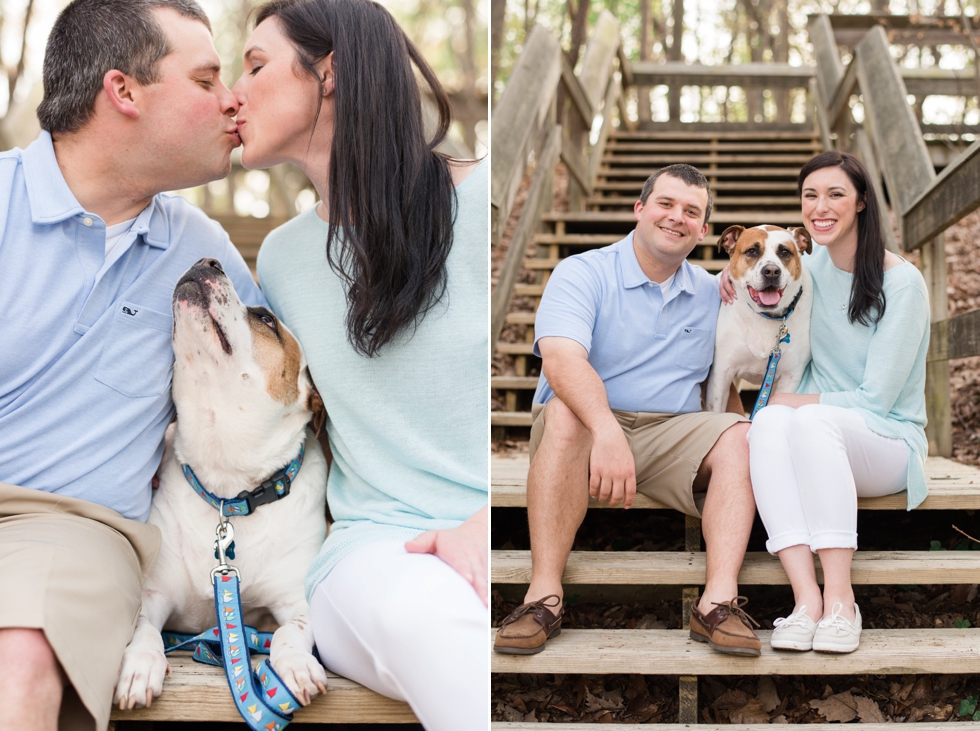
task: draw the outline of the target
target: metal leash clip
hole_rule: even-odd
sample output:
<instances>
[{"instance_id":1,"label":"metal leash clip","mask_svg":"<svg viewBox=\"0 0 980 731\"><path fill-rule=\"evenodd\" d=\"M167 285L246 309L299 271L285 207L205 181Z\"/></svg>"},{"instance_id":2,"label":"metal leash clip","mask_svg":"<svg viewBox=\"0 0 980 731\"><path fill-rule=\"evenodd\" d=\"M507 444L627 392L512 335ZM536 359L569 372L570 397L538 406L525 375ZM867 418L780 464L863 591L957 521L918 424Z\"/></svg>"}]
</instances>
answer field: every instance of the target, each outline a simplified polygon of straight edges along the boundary
<instances>
[{"instance_id":1,"label":"metal leash clip","mask_svg":"<svg viewBox=\"0 0 980 731\"><path fill-rule=\"evenodd\" d=\"M217 574L226 575L232 574L241 578L239 570L228 563L227 553L231 552L231 557L234 557L233 549L234 537L234 528L223 512L223 500L219 509L219 522L216 528L216 534L217 538L214 543L215 549L219 563L211 572L212 584Z\"/></svg>"},{"instance_id":2,"label":"metal leash clip","mask_svg":"<svg viewBox=\"0 0 980 731\"><path fill-rule=\"evenodd\" d=\"M788 339L785 339L788 332L788 329L785 322L780 323L780 330L777 338L777 342L771 352L772 355L781 354L781 350L780 345L783 341L788 342Z\"/></svg>"}]
</instances>

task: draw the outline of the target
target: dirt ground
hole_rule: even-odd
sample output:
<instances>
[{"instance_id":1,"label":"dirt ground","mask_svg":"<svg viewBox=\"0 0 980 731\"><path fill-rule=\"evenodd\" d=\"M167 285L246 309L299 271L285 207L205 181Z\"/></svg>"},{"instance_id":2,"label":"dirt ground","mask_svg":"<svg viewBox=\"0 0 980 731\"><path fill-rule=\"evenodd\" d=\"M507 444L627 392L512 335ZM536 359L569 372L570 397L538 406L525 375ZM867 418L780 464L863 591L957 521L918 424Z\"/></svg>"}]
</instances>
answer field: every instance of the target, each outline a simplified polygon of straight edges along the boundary
<instances>
[{"instance_id":1,"label":"dirt ground","mask_svg":"<svg viewBox=\"0 0 980 731\"><path fill-rule=\"evenodd\" d=\"M965 721L980 720L980 677L968 675L918 676L873 675L869 676L699 677L699 710L703 723L765 723ZM677 676L601 675L493 675L491 709L494 721L646 723L677 723L678 683ZM920 586L856 587L856 593L867 628L980 627L980 609L976 586ZM953 525L980 538L980 516L962 512L928 511L917 513L862 515L859 519L860 550L978 550L980 545L954 531ZM598 511L586 517L574 550L684 550L684 522L677 516ZM626 601L592 600L584 586L580 596L569 591L564 628L677 629L681 627L679 588L675 599ZM980 213L973 213L946 231L949 316L980 309ZM953 460L980 467L980 357L951 362ZM495 549L529 549L524 511L495 509L490 546ZM750 614L768 629L774 618L785 615L793 601L788 587L748 587ZM515 607L519 598L494 590L491 603L493 626ZM522 188L514 213L492 258L494 281L525 192ZM495 354L491 370L494 375L514 373L510 359ZM748 550L764 551L765 531L757 520ZM503 440L492 445L495 452L526 449L526 443ZM509 325L501 336L504 341L523 341L523 330ZM563 205L560 193L567 178L559 166L556 184L558 209ZM531 302L514 301L512 309L533 309Z\"/></svg>"}]
</instances>

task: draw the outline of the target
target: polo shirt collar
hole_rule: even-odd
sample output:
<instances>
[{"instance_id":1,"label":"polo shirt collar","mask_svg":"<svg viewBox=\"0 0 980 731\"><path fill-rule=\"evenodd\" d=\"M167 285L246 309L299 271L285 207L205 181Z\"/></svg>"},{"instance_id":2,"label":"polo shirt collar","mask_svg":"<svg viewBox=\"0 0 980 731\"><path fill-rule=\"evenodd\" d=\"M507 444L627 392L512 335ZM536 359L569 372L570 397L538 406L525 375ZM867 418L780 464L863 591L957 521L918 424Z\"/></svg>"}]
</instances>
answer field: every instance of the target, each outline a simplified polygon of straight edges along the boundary
<instances>
[{"instance_id":1,"label":"polo shirt collar","mask_svg":"<svg viewBox=\"0 0 980 731\"><path fill-rule=\"evenodd\" d=\"M633 246L634 232L630 232L627 237L616 244L618 248L621 271L625 288L630 289L646 285L650 281L640 266Z\"/></svg>"},{"instance_id":2,"label":"polo shirt collar","mask_svg":"<svg viewBox=\"0 0 980 731\"><path fill-rule=\"evenodd\" d=\"M38 138L24 150L21 156L33 224L51 224L60 222L84 212L83 208L78 202L68 186L58 165L50 133L43 130Z\"/></svg>"},{"instance_id":3,"label":"polo shirt collar","mask_svg":"<svg viewBox=\"0 0 980 731\"><path fill-rule=\"evenodd\" d=\"M613 246L618 247L621 271L625 288L630 289L646 285L650 282L649 278L643 271L638 262L633 244L634 232L630 232L628 236ZM692 265L685 260L676 272L672 289L691 294L696 293L690 269Z\"/></svg>"},{"instance_id":4,"label":"polo shirt collar","mask_svg":"<svg viewBox=\"0 0 980 731\"><path fill-rule=\"evenodd\" d=\"M21 157L33 224L55 224L86 212L67 185L57 161L50 132L42 131L37 139L22 152ZM165 249L169 247L170 239L169 221L154 196L146 207L141 211L131 229L137 234L142 234L146 243L156 248Z\"/></svg>"}]
</instances>

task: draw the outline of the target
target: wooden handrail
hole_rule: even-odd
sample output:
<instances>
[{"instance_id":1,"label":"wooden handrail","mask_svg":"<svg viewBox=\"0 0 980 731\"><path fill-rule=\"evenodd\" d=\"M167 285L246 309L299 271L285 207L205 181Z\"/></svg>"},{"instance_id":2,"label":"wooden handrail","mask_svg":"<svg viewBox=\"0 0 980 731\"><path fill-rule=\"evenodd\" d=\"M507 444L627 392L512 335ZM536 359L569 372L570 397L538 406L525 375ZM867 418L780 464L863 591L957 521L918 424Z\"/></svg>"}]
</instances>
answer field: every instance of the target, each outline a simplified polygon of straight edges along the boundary
<instances>
[{"instance_id":1,"label":"wooden handrail","mask_svg":"<svg viewBox=\"0 0 980 731\"><path fill-rule=\"evenodd\" d=\"M915 248L940 234L948 227L980 206L980 139L949 165L932 182L930 186L911 202L903 217L903 239L908 250Z\"/></svg>"},{"instance_id":2,"label":"wooden handrail","mask_svg":"<svg viewBox=\"0 0 980 731\"><path fill-rule=\"evenodd\" d=\"M494 161L491 172L491 198L494 240L499 236L499 229L507 219L525 169L529 143L538 131L552 105L561 71L561 47L552 34L540 25L535 25L530 34L493 115L491 131Z\"/></svg>"},{"instance_id":3,"label":"wooden handrail","mask_svg":"<svg viewBox=\"0 0 980 731\"><path fill-rule=\"evenodd\" d=\"M500 275L492 296L491 309L491 342L496 343L499 339L505 320L512 292L529 242L533 236L534 230L545 202L544 195L549 189L561 147L562 129L560 125L555 125L551 129L538 155L537 165L528 194L500 271Z\"/></svg>"},{"instance_id":4,"label":"wooden handrail","mask_svg":"<svg viewBox=\"0 0 980 731\"><path fill-rule=\"evenodd\" d=\"M747 63L735 65L710 65L675 62L660 63L649 61L639 61L631 63L633 83L638 86L667 85L677 84L697 86L747 86L769 88L806 88L815 71L812 66L794 66L783 63Z\"/></svg>"}]
</instances>

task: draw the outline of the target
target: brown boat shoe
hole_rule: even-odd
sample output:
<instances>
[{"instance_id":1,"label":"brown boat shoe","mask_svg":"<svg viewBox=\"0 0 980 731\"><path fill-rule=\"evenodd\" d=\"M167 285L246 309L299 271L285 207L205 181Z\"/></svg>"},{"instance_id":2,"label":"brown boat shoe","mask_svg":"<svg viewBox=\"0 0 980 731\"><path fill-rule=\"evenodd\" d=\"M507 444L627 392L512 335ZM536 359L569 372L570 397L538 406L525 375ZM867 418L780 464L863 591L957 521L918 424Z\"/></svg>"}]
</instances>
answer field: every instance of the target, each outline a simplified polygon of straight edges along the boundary
<instances>
[{"instance_id":1,"label":"brown boat shoe","mask_svg":"<svg viewBox=\"0 0 980 731\"><path fill-rule=\"evenodd\" d=\"M556 595L549 595L539 600L520 605L503 620L495 638L493 648L498 653L527 655L542 652L547 640L560 634L563 611L560 598ZM553 610L557 608L557 615Z\"/></svg>"},{"instance_id":2,"label":"brown boat shoe","mask_svg":"<svg viewBox=\"0 0 980 731\"><path fill-rule=\"evenodd\" d=\"M761 642L751 626L761 626L742 609L749 601L744 597L739 596L728 602L714 603L715 608L705 616L698 609L700 599L692 606L690 624L690 638L695 641L707 643L714 649L727 654L757 656L761 655Z\"/></svg>"}]
</instances>

